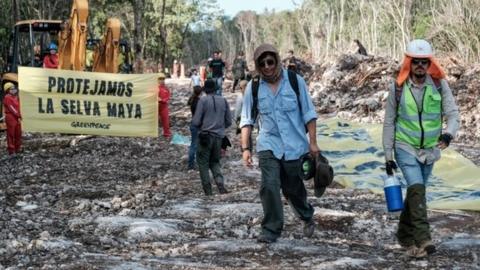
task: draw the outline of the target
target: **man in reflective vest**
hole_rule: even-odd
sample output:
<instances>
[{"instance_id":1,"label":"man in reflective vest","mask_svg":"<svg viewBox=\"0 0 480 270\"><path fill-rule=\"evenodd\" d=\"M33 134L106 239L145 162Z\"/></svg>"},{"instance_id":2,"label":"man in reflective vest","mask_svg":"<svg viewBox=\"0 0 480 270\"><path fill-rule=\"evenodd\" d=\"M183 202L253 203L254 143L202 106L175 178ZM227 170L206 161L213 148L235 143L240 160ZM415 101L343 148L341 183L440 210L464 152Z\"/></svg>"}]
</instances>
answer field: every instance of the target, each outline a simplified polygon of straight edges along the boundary
<instances>
[{"instance_id":1,"label":"man in reflective vest","mask_svg":"<svg viewBox=\"0 0 480 270\"><path fill-rule=\"evenodd\" d=\"M422 258L436 251L431 240L430 229L427 218L426 197L426 189L427 181L432 171L434 162L440 159L440 151L446 148L454 137L459 127L459 113L451 90L445 78L445 74L433 56L433 50L430 44L424 40L413 40L408 44L402 67L395 83L390 87L387 101L383 131L383 145L385 154L387 174L392 175L398 164L408 185L407 192L396 235L398 241L402 247L406 248L407 256ZM442 130L443 119L446 119L446 129Z\"/></svg>"}]
</instances>

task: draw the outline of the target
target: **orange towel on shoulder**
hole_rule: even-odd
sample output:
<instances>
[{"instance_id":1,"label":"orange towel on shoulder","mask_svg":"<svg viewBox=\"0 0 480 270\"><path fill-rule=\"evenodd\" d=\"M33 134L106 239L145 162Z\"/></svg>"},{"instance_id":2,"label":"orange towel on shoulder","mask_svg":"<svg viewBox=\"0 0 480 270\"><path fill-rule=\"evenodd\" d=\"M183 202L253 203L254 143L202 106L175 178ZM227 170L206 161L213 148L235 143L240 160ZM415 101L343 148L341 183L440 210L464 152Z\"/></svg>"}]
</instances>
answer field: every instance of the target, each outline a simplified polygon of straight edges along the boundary
<instances>
[{"instance_id":1,"label":"orange towel on shoulder","mask_svg":"<svg viewBox=\"0 0 480 270\"><path fill-rule=\"evenodd\" d=\"M410 69L411 65L412 57L408 56L405 56L403 63L398 76L396 80L397 85L402 85L407 79L410 73ZM430 62L430 66L427 72L432 78L439 79L444 79L445 77L445 73L440 66L437 61L433 57L429 57Z\"/></svg>"}]
</instances>

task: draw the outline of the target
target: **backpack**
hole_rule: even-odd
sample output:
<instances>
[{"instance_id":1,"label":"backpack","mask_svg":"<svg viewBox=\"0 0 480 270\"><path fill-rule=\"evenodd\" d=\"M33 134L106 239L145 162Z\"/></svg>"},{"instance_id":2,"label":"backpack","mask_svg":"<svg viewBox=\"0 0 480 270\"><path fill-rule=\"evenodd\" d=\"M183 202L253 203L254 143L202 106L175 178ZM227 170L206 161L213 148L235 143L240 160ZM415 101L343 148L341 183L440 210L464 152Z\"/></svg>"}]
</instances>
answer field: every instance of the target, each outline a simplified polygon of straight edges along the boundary
<instances>
[{"instance_id":1,"label":"backpack","mask_svg":"<svg viewBox=\"0 0 480 270\"><path fill-rule=\"evenodd\" d=\"M253 118L255 122L258 116L258 94L260 79L260 78L257 74L252 80L252 92L253 102L251 112L252 119ZM297 97L297 102L301 113L302 109L301 104L299 97L300 93L299 94L299 89L297 75L296 73L290 70L286 70L288 71L288 78L289 82Z\"/></svg>"}]
</instances>

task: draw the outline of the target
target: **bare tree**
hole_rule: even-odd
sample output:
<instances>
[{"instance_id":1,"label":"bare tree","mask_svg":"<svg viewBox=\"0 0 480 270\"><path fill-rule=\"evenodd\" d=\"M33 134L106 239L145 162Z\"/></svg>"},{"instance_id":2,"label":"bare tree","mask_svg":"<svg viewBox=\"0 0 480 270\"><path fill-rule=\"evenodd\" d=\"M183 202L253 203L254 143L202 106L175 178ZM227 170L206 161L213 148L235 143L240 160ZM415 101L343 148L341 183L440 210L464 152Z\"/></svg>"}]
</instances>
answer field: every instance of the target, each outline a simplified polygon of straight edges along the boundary
<instances>
[{"instance_id":1,"label":"bare tree","mask_svg":"<svg viewBox=\"0 0 480 270\"><path fill-rule=\"evenodd\" d=\"M16 22L20 20L20 4L20 0L12 0L12 5L13 11L12 13L13 17L13 21Z\"/></svg>"},{"instance_id":2,"label":"bare tree","mask_svg":"<svg viewBox=\"0 0 480 270\"><path fill-rule=\"evenodd\" d=\"M242 11L235 17L235 21L242 35L242 39L244 44L245 52L246 59L253 59L253 52L255 47L257 43L257 35L256 28L257 16L255 12L251 11Z\"/></svg>"},{"instance_id":3,"label":"bare tree","mask_svg":"<svg viewBox=\"0 0 480 270\"><path fill-rule=\"evenodd\" d=\"M145 0L131 0L133 5L134 13L134 43L135 59L136 73L143 73L143 60L144 38L143 17L145 4Z\"/></svg>"}]
</instances>

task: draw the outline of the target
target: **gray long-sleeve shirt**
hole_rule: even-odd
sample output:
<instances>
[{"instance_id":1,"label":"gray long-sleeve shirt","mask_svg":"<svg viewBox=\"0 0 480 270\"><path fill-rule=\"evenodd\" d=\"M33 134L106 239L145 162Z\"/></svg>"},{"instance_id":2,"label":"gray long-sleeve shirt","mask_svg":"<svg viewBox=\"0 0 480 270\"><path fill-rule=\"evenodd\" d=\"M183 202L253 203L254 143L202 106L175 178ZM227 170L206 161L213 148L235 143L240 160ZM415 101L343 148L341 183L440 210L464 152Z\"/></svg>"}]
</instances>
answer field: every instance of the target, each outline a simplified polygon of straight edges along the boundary
<instances>
[{"instance_id":1,"label":"gray long-sleeve shirt","mask_svg":"<svg viewBox=\"0 0 480 270\"><path fill-rule=\"evenodd\" d=\"M395 146L415 156L420 162L430 164L440 159L441 154L439 149L435 147L427 149L418 149L406 143L395 140L395 128L397 113L397 103L395 95L395 86L393 82L389 89L389 94L387 99L383 129L383 146L386 160L393 160L393 153ZM445 132L455 137L455 136L459 128L459 112L451 90L446 80L441 80L442 110L442 117L447 119ZM416 85L409 79L408 83L411 85L412 93L419 107L421 107L423 103L423 92L427 84L434 85L432 78L428 75L423 85Z\"/></svg>"},{"instance_id":2,"label":"gray long-sleeve shirt","mask_svg":"<svg viewBox=\"0 0 480 270\"><path fill-rule=\"evenodd\" d=\"M225 136L225 128L229 127L232 123L232 119L230 110L229 105L225 98L221 96L209 94L209 95L201 97L198 102L196 110L192 120L192 124L200 129L200 131L206 131L217 137L222 138Z\"/></svg>"},{"instance_id":3,"label":"gray long-sleeve shirt","mask_svg":"<svg viewBox=\"0 0 480 270\"><path fill-rule=\"evenodd\" d=\"M241 117L241 114L243 102L243 94L238 92L235 104L234 121L236 121L236 119Z\"/></svg>"}]
</instances>

